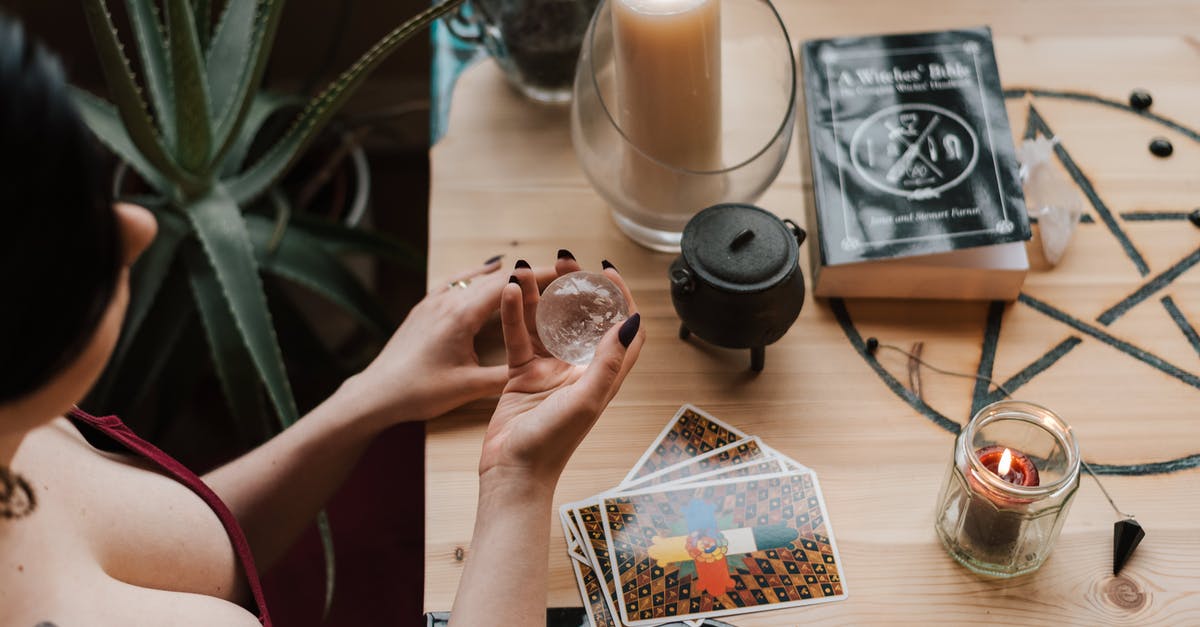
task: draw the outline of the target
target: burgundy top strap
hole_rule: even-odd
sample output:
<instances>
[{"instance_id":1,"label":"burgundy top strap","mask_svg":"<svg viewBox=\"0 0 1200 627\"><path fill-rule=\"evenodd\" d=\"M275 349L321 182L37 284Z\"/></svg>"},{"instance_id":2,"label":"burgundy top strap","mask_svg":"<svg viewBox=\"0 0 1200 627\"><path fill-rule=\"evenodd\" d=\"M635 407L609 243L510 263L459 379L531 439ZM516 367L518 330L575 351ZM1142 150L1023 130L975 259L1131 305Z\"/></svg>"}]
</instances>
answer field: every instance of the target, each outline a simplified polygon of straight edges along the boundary
<instances>
[{"instance_id":1,"label":"burgundy top strap","mask_svg":"<svg viewBox=\"0 0 1200 627\"><path fill-rule=\"evenodd\" d=\"M248 542L234 515L213 491L199 477L177 461L153 445L137 436L115 416L95 417L77 409L72 409L69 415L71 419L87 424L125 447L130 451L154 463L168 475L192 490L215 512L228 535L248 582L259 612L260 623L266 627L272 625L267 609L263 590Z\"/></svg>"}]
</instances>

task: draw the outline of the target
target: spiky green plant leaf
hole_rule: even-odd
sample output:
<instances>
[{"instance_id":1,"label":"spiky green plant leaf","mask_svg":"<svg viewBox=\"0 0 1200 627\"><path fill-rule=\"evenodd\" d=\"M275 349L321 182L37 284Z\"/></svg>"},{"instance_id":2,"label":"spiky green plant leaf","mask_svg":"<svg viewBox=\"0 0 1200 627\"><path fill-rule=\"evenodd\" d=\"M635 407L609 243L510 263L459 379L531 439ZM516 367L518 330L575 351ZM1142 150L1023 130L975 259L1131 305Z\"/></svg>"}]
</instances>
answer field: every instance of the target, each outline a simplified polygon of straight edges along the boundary
<instances>
[{"instance_id":1,"label":"spiky green plant leaf","mask_svg":"<svg viewBox=\"0 0 1200 627\"><path fill-rule=\"evenodd\" d=\"M359 227L353 227L308 215L300 214L292 217L289 224L290 230L300 231L314 238L315 242L328 251L334 254L362 254L389 259L406 270L421 271L425 270L425 256L411 245L404 241L381 232Z\"/></svg>"},{"instance_id":2,"label":"spiky green plant leaf","mask_svg":"<svg viewBox=\"0 0 1200 627\"><path fill-rule=\"evenodd\" d=\"M262 90L255 95L251 108L243 125L239 130L239 135L224 158L220 171L222 177L230 177L242 169L246 157L259 133L263 130L265 124L273 115L288 107L300 107L305 101L298 96L283 94Z\"/></svg>"},{"instance_id":3,"label":"spiky green plant leaf","mask_svg":"<svg viewBox=\"0 0 1200 627\"><path fill-rule=\"evenodd\" d=\"M148 163L163 173L166 178L174 181L187 192L194 193L202 187L195 177L184 171L165 149L161 139L148 113L146 104L125 56L110 15L103 0L83 0L85 16L97 50L97 55L112 98L130 139Z\"/></svg>"},{"instance_id":4,"label":"spiky green plant leaf","mask_svg":"<svg viewBox=\"0 0 1200 627\"><path fill-rule=\"evenodd\" d=\"M464 0L450 0L426 9L386 35L358 59L353 66L335 80L303 110L288 133L248 170L227 183L231 194L240 203L248 202L258 197L277 181L299 157L302 152L353 94L369 74L381 64L398 46L442 16L455 10Z\"/></svg>"},{"instance_id":5,"label":"spiky green plant leaf","mask_svg":"<svg viewBox=\"0 0 1200 627\"><path fill-rule=\"evenodd\" d=\"M142 62L143 78L158 120L158 129L162 134L168 151L175 145L175 110L174 97L166 35L158 14L156 3L144 0L126 0L126 6L137 43L136 47Z\"/></svg>"},{"instance_id":6,"label":"spiky green plant leaf","mask_svg":"<svg viewBox=\"0 0 1200 627\"><path fill-rule=\"evenodd\" d=\"M278 415L285 426L290 426L299 417L272 323L248 232L239 208L223 187L217 185L205 196L190 204L186 210L197 236L222 288L222 292L242 339Z\"/></svg>"},{"instance_id":7,"label":"spiky green plant leaf","mask_svg":"<svg viewBox=\"0 0 1200 627\"><path fill-rule=\"evenodd\" d=\"M327 299L349 313L379 336L385 337L394 329L394 323L376 299L337 258L323 249L316 239L304 232L288 228L272 250L271 244L276 226L273 220L257 215L246 215L246 223L260 267L267 272L295 283Z\"/></svg>"},{"instance_id":8,"label":"spiky green plant leaf","mask_svg":"<svg viewBox=\"0 0 1200 627\"><path fill-rule=\"evenodd\" d=\"M209 92L201 48L192 11L188 0L166 0L172 72L175 88L177 156L181 166L190 173L205 175L213 142Z\"/></svg>"},{"instance_id":9,"label":"spiky green plant leaf","mask_svg":"<svg viewBox=\"0 0 1200 627\"><path fill-rule=\"evenodd\" d=\"M323 622L327 618L331 607L335 590L336 565L332 531L326 510L322 510L317 517L318 532L322 542L323 554L325 564L326 586L322 618Z\"/></svg>"},{"instance_id":10,"label":"spiky green plant leaf","mask_svg":"<svg viewBox=\"0 0 1200 627\"><path fill-rule=\"evenodd\" d=\"M226 62L234 63L239 70L228 92L229 96L215 104L215 134L217 146L213 156L214 163L221 163L235 141L252 105L254 93L259 89L273 43L282 11L283 0L256 0L248 46L244 48L238 46L239 39L236 33L229 35L229 41L234 42L231 49L226 49L223 42L216 41L222 31L236 26L233 21L237 16L230 14L236 5L247 4L253 0L231 0L222 18L219 30L210 49L208 63L210 71L219 71L220 64ZM221 80L214 76L213 81ZM223 87L228 82L222 81Z\"/></svg>"},{"instance_id":11,"label":"spiky green plant leaf","mask_svg":"<svg viewBox=\"0 0 1200 627\"><path fill-rule=\"evenodd\" d=\"M242 80L252 69L250 56L256 30L256 14L260 7L259 0L228 0L220 15L207 53L206 68L215 121L220 129L227 126L235 104L231 100Z\"/></svg>"},{"instance_id":12,"label":"spiky green plant leaf","mask_svg":"<svg viewBox=\"0 0 1200 627\"><path fill-rule=\"evenodd\" d=\"M198 40L202 48L206 50L210 44L211 32L211 4L210 0L191 0L196 27Z\"/></svg>"},{"instance_id":13,"label":"spiky green plant leaf","mask_svg":"<svg viewBox=\"0 0 1200 627\"><path fill-rule=\"evenodd\" d=\"M253 357L248 354L239 326L226 303L225 291L213 267L199 249L189 248L183 251L191 285L223 391L230 408L239 424L249 424L255 421L259 406L259 388L253 365ZM335 586L335 553L332 534L326 513L322 511L316 516L326 567L326 595L325 612L330 607ZM286 428L296 419L289 420L280 412L281 427Z\"/></svg>"},{"instance_id":14,"label":"spiky green plant leaf","mask_svg":"<svg viewBox=\"0 0 1200 627\"><path fill-rule=\"evenodd\" d=\"M72 97L85 124L100 141L141 176L144 181L161 194L168 195L172 193L173 187L160 171L147 161L134 145L120 119L116 108L111 104L77 88L72 88Z\"/></svg>"},{"instance_id":15,"label":"spiky green plant leaf","mask_svg":"<svg viewBox=\"0 0 1200 627\"><path fill-rule=\"evenodd\" d=\"M250 425L258 421L260 383L254 364L229 307L221 285L213 268L199 247L187 246L182 255L188 271L188 279L208 344L213 365L228 406L235 420L240 424Z\"/></svg>"}]
</instances>

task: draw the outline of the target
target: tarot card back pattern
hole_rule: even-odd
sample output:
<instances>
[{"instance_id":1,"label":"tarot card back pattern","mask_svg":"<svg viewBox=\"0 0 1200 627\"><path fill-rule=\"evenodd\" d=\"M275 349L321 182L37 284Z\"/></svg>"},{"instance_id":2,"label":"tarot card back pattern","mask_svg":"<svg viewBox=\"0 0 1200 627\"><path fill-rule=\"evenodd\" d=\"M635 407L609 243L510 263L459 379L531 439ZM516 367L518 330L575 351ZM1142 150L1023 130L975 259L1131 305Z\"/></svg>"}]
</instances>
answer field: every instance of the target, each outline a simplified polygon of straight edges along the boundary
<instances>
[{"instance_id":1,"label":"tarot card back pattern","mask_svg":"<svg viewBox=\"0 0 1200 627\"><path fill-rule=\"evenodd\" d=\"M634 480L712 450L736 442L746 436L736 433L688 408L682 414L669 431L663 437L653 452L633 476Z\"/></svg>"}]
</instances>

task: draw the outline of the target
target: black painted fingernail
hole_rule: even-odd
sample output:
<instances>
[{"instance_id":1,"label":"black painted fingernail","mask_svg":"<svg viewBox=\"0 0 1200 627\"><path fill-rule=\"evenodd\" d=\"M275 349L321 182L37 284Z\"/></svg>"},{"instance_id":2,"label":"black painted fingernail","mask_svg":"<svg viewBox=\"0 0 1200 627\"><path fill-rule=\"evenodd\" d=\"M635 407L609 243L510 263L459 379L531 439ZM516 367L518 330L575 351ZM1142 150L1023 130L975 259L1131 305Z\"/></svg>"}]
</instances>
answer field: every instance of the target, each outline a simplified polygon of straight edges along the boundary
<instances>
[{"instance_id":1,"label":"black painted fingernail","mask_svg":"<svg viewBox=\"0 0 1200 627\"><path fill-rule=\"evenodd\" d=\"M607 269L611 269L619 272L613 264L606 259L602 261L602 268Z\"/></svg>"},{"instance_id":2,"label":"black painted fingernail","mask_svg":"<svg viewBox=\"0 0 1200 627\"><path fill-rule=\"evenodd\" d=\"M503 256L501 253L500 255L496 255L490 258L483 263L484 266L489 266L499 261Z\"/></svg>"},{"instance_id":3,"label":"black painted fingernail","mask_svg":"<svg viewBox=\"0 0 1200 627\"><path fill-rule=\"evenodd\" d=\"M557 255L557 259L566 259L575 260L575 256L567 249L559 249Z\"/></svg>"},{"instance_id":4,"label":"black painted fingernail","mask_svg":"<svg viewBox=\"0 0 1200 627\"><path fill-rule=\"evenodd\" d=\"M515 269L530 269L530 264L526 260L522 259L518 259L515 264Z\"/></svg>"},{"instance_id":5,"label":"black painted fingernail","mask_svg":"<svg viewBox=\"0 0 1200 627\"><path fill-rule=\"evenodd\" d=\"M618 332L618 338L620 342L624 347L628 348L638 332L640 325L640 313L635 313L623 323Z\"/></svg>"},{"instance_id":6,"label":"black painted fingernail","mask_svg":"<svg viewBox=\"0 0 1200 627\"><path fill-rule=\"evenodd\" d=\"M519 284L519 279L514 275L510 275L509 281L507 282L511 283L520 285Z\"/></svg>"}]
</instances>

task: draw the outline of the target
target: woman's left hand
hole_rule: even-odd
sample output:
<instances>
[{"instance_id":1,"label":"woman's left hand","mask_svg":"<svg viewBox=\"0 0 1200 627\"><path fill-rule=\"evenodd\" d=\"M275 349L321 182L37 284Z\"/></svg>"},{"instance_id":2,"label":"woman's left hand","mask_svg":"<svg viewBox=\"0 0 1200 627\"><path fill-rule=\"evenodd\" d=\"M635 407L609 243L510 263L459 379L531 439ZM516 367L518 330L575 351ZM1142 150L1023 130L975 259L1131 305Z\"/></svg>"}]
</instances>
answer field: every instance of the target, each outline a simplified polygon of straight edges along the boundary
<instances>
[{"instance_id":1,"label":"woman's left hand","mask_svg":"<svg viewBox=\"0 0 1200 627\"><path fill-rule=\"evenodd\" d=\"M380 353L365 370L347 382L348 391L355 394L365 413L379 419L384 427L397 422L430 419L476 399L500 394L508 378L506 365L481 366L473 344L483 325L498 311L501 292L509 277L509 273L499 272L502 263L497 260L452 278L432 291L414 307ZM537 279L549 282L553 278L553 272L546 268Z\"/></svg>"}]
</instances>

